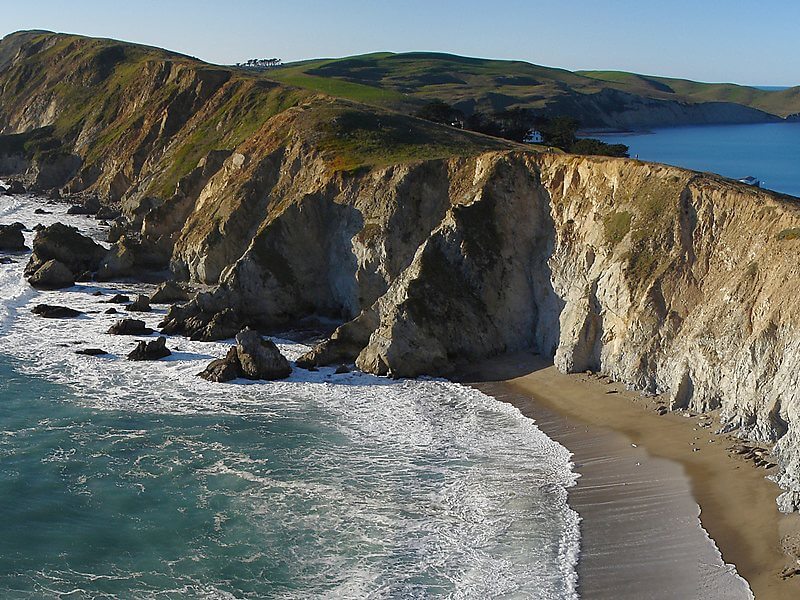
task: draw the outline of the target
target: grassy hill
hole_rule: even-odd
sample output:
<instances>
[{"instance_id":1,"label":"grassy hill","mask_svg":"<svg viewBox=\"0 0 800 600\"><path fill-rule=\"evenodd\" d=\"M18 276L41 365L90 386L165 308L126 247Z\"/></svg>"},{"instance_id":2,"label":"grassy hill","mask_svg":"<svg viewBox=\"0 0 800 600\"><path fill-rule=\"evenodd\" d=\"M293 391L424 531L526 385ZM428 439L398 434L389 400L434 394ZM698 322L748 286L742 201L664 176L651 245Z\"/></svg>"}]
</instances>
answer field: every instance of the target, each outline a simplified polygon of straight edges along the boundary
<instances>
[{"instance_id":1,"label":"grassy hill","mask_svg":"<svg viewBox=\"0 0 800 600\"><path fill-rule=\"evenodd\" d=\"M731 84L712 84L610 71L574 72L517 61L478 59L447 54L418 52L397 54L385 52L335 59L322 59L291 63L267 73L265 77L296 86L354 100L408 111L434 99L445 101L468 113L475 111L489 112L516 107L530 108L545 114L569 114L582 120L586 126L613 125L615 112L636 111L643 114L638 119L645 123L647 109L654 115L667 109L673 112L673 119L681 120L681 112L703 105L717 110L721 122L753 122L785 117L800 112L800 88L783 91L767 91ZM713 118L714 110L708 110L705 119ZM700 118L687 114L687 121Z\"/></svg>"},{"instance_id":2,"label":"grassy hill","mask_svg":"<svg viewBox=\"0 0 800 600\"><path fill-rule=\"evenodd\" d=\"M194 58L151 47L112 40L38 31L14 33L0 40L0 135L0 154L22 154L31 161L48 154L80 156L80 186L123 191L136 180L146 193L161 197L172 196L178 181L193 170L201 159L214 151L232 151L244 146L254 157L269 153L289 139L301 140L328 160L333 169L341 171L434 158L475 155L487 151L522 147L504 140L447 127L375 106L346 100L347 82L337 82L328 94L269 80L256 73L204 63ZM34 138L10 135L34 131Z\"/></svg>"}]
</instances>

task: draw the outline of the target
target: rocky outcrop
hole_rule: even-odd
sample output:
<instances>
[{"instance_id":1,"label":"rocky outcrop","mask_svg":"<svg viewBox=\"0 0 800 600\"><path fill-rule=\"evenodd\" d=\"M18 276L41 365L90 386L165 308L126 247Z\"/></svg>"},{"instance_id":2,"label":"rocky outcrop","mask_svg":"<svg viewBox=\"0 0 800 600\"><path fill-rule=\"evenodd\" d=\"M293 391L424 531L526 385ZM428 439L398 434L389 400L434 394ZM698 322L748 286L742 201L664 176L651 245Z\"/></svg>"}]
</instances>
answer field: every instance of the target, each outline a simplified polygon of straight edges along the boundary
<instances>
[{"instance_id":1,"label":"rocky outcrop","mask_svg":"<svg viewBox=\"0 0 800 600\"><path fill-rule=\"evenodd\" d=\"M140 340L134 350L127 355L127 359L133 361L147 361L158 360L171 355L171 351L166 346L166 338L162 336L150 342Z\"/></svg>"},{"instance_id":2,"label":"rocky outcrop","mask_svg":"<svg viewBox=\"0 0 800 600\"><path fill-rule=\"evenodd\" d=\"M256 331L245 329L236 336L236 345L230 348L224 358L213 360L199 376L209 381L216 382L227 382L237 378L244 378L256 380L271 380L282 379L289 376L292 370L288 362L271 340L262 338Z\"/></svg>"},{"instance_id":3,"label":"rocky outcrop","mask_svg":"<svg viewBox=\"0 0 800 600\"><path fill-rule=\"evenodd\" d=\"M185 289L175 282L171 280L162 283L150 297L150 303L157 304L170 304L176 302L184 302L190 300L190 294Z\"/></svg>"},{"instance_id":4,"label":"rocky outcrop","mask_svg":"<svg viewBox=\"0 0 800 600\"><path fill-rule=\"evenodd\" d=\"M35 270L28 280L33 287L40 289L60 289L70 287L75 284L75 276L69 268L58 260L50 259Z\"/></svg>"},{"instance_id":5,"label":"rocky outcrop","mask_svg":"<svg viewBox=\"0 0 800 600\"><path fill-rule=\"evenodd\" d=\"M144 321L136 319L131 319L127 318L119 321L112 325L107 332L108 334L117 335L123 335L144 336L149 335L154 332L152 329L147 327Z\"/></svg>"},{"instance_id":6,"label":"rocky outcrop","mask_svg":"<svg viewBox=\"0 0 800 600\"><path fill-rule=\"evenodd\" d=\"M22 251L27 249L24 242L23 230L25 230L25 226L21 223L17 222L9 225L0 225L0 250L5 251Z\"/></svg>"},{"instance_id":7,"label":"rocky outcrop","mask_svg":"<svg viewBox=\"0 0 800 600\"><path fill-rule=\"evenodd\" d=\"M32 310L33 314L46 318L60 319L67 318L74 318L83 314L82 312L68 307L43 304L37 304Z\"/></svg>"},{"instance_id":8,"label":"rocky outcrop","mask_svg":"<svg viewBox=\"0 0 800 600\"><path fill-rule=\"evenodd\" d=\"M133 312L150 312L151 308L149 302L149 297L140 294L133 302L126 307L127 310Z\"/></svg>"},{"instance_id":9,"label":"rocky outcrop","mask_svg":"<svg viewBox=\"0 0 800 600\"><path fill-rule=\"evenodd\" d=\"M241 373L245 378L259 380L271 380L287 378L291 373L292 369L277 347L271 340L263 338L254 330L246 329L236 335L236 352Z\"/></svg>"},{"instance_id":10,"label":"rocky outcrop","mask_svg":"<svg viewBox=\"0 0 800 600\"><path fill-rule=\"evenodd\" d=\"M25 274L30 277L49 260L55 260L63 264L74 274L95 271L106 253L106 249L90 238L79 233L76 228L58 223L56 223L37 232L33 242L33 253L25 269Z\"/></svg>"},{"instance_id":11,"label":"rocky outcrop","mask_svg":"<svg viewBox=\"0 0 800 600\"><path fill-rule=\"evenodd\" d=\"M99 281L106 281L117 278L129 276L133 273L136 262L134 250L127 237L123 237L110 248L100 262L97 270L96 277Z\"/></svg>"},{"instance_id":12,"label":"rocky outcrop","mask_svg":"<svg viewBox=\"0 0 800 600\"><path fill-rule=\"evenodd\" d=\"M239 361L237 347L233 346L228 351L224 358L211 361L204 371L197 375L208 381L220 383L230 381L243 376L241 365Z\"/></svg>"}]
</instances>

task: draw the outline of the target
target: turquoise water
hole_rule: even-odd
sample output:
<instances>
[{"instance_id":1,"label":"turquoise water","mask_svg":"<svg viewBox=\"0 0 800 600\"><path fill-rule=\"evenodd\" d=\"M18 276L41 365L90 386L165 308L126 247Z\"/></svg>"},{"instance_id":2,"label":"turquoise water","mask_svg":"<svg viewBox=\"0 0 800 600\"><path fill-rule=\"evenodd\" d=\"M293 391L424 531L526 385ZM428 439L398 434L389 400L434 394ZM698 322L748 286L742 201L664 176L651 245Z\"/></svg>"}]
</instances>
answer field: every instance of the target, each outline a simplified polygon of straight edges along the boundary
<instances>
[{"instance_id":1,"label":"turquoise water","mask_svg":"<svg viewBox=\"0 0 800 600\"><path fill-rule=\"evenodd\" d=\"M762 181L765 188L800 197L800 123L772 123L748 125L725 125L658 129L651 132L620 135L598 135L603 141L627 144L630 148L630 155L644 160L664 163L701 171L711 172L735 179L752 176Z\"/></svg>"},{"instance_id":2,"label":"turquoise water","mask_svg":"<svg viewBox=\"0 0 800 600\"><path fill-rule=\"evenodd\" d=\"M361 597L490 597L502 592L532 593L531 578L544 597L570 597L567 574L559 568L559 541L563 526L564 492L541 477L547 472L524 473L522 464L500 458L495 461L460 447L464 440L453 439L444 448L432 439L420 449L412 439L407 453L380 453L369 435L360 440L344 433L336 418L315 407L278 415L171 415L88 408L71 390L21 372L19 362L0 356L0 490L5 508L0 527L0 597L17 597L248 597L252 598ZM486 428L514 428L513 416L484 414ZM530 490L505 488L507 475L512 475ZM491 469L510 469L484 481L483 459ZM439 415L438 428L448 428L446 415Z\"/></svg>"}]
</instances>

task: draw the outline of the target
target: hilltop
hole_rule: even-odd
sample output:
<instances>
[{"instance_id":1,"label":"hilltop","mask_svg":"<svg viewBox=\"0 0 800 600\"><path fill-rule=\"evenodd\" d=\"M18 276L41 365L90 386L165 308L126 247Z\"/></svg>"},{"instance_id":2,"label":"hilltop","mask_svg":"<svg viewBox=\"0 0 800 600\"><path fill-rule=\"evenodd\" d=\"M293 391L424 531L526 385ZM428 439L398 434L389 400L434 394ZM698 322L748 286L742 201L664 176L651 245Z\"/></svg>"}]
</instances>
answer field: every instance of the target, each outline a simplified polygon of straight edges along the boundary
<instances>
[{"instance_id":1,"label":"hilltop","mask_svg":"<svg viewBox=\"0 0 800 600\"><path fill-rule=\"evenodd\" d=\"M475 111L491 112L512 108L529 108L545 116L568 115L578 118L584 127L628 127L727 122L761 122L781 119L800 112L800 88L778 91L766 91L751 87L728 84L711 84L618 72L575 72L518 61L481 59L436 53L394 53L384 52L334 59L322 59L291 63L268 72L265 76L289 84L363 102L411 112L427 101L442 100L469 114Z\"/></svg>"}]
</instances>

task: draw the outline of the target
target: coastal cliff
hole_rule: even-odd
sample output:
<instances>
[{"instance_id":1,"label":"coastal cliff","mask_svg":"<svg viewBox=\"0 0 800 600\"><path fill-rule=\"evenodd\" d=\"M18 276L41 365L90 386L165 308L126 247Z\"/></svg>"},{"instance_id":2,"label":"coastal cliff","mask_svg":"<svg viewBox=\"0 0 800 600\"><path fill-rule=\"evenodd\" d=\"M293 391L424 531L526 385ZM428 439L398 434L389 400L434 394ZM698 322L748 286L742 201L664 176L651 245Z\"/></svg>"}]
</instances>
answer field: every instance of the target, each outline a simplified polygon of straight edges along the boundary
<instances>
[{"instance_id":1,"label":"coastal cliff","mask_svg":"<svg viewBox=\"0 0 800 600\"><path fill-rule=\"evenodd\" d=\"M117 224L136 245L137 260L207 288L192 301L171 310L164 328L213 340L215 323L222 319L271 329L311 315L332 317L342 323L332 336L299 361L306 365L353 361L364 371L391 376L447 375L454 365L526 348L551 358L563 372L599 371L636 389L667 395L673 408L719 410L727 429L756 440L777 442L786 510L800 505L800 308L797 253L800 248L800 206L798 201L705 174L636 161L533 152L520 146L297 89L153 49L105 41L33 32L5 38L0 46L0 158L6 173L25 174L41 190L57 187L66 193L96 194L123 212Z\"/></svg>"}]
</instances>

